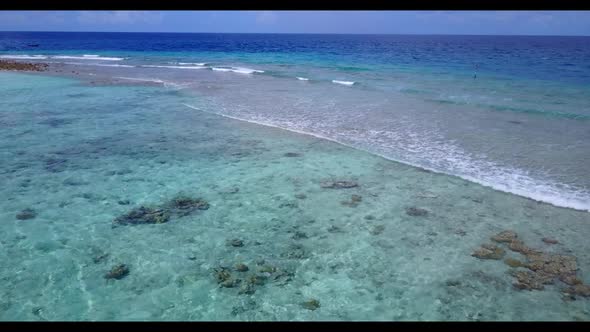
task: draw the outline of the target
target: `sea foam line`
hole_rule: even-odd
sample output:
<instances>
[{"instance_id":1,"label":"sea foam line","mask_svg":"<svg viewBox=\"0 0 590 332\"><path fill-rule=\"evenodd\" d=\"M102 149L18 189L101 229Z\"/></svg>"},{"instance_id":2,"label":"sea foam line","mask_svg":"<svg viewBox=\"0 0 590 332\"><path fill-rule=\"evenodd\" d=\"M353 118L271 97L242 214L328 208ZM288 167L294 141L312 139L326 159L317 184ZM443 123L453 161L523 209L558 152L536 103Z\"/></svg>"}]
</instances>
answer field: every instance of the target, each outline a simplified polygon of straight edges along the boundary
<instances>
[{"instance_id":1,"label":"sea foam line","mask_svg":"<svg viewBox=\"0 0 590 332\"><path fill-rule=\"evenodd\" d=\"M132 65L116 64L91 64L87 63L69 62L63 62L63 64L75 65L86 66L91 66L110 67L120 67L129 68L133 68L136 67ZM54 63L56 62L51 62Z\"/></svg>"},{"instance_id":2,"label":"sea foam line","mask_svg":"<svg viewBox=\"0 0 590 332\"><path fill-rule=\"evenodd\" d=\"M125 59L126 58L114 57L105 57L94 55L73 56L63 55L60 55L56 56L52 56L49 58L56 59L66 59L87 60L95 60L114 61L121 61Z\"/></svg>"},{"instance_id":3,"label":"sea foam line","mask_svg":"<svg viewBox=\"0 0 590 332\"><path fill-rule=\"evenodd\" d=\"M180 65L190 65L205 66L208 64L206 63L196 63L186 62L188 63L182 62L177 63Z\"/></svg>"},{"instance_id":4,"label":"sea foam line","mask_svg":"<svg viewBox=\"0 0 590 332\"><path fill-rule=\"evenodd\" d=\"M146 82L151 82L163 84L164 82L163 80L157 79L147 79L141 78L125 77L115 76L114 78L122 79L127 80L139 81Z\"/></svg>"},{"instance_id":5,"label":"sea foam line","mask_svg":"<svg viewBox=\"0 0 590 332\"><path fill-rule=\"evenodd\" d=\"M85 65L94 66L111 67L120 67L129 68L133 68L136 67L132 65L116 64L83 64Z\"/></svg>"},{"instance_id":6,"label":"sea foam line","mask_svg":"<svg viewBox=\"0 0 590 332\"><path fill-rule=\"evenodd\" d=\"M0 58L5 59L32 59L30 60L37 59L47 59L47 56L41 55L0 55Z\"/></svg>"},{"instance_id":7,"label":"sea foam line","mask_svg":"<svg viewBox=\"0 0 590 332\"><path fill-rule=\"evenodd\" d=\"M242 67L208 67L212 69L211 70L215 71L228 72L232 72L244 74L263 73L265 71L248 68Z\"/></svg>"},{"instance_id":8,"label":"sea foam line","mask_svg":"<svg viewBox=\"0 0 590 332\"><path fill-rule=\"evenodd\" d=\"M236 120L264 126L276 128L300 134L314 137L336 143L346 147L365 152L392 161L430 171L439 174L457 177L489 188L527 198L532 200L549 204L555 206L590 212L590 203L581 199L571 198L563 198L556 195L549 195L538 192L533 192L518 188L513 188L509 187L505 184L499 184L483 180L467 175L462 175L450 174L433 168L427 167L411 162L398 160L383 154L371 151L342 142L335 139L318 134L290 128L270 123L245 119L224 114L207 111L191 105L183 103L186 107L200 111Z\"/></svg>"},{"instance_id":9,"label":"sea foam line","mask_svg":"<svg viewBox=\"0 0 590 332\"><path fill-rule=\"evenodd\" d=\"M349 81L344 81L336 80L332 80L332 83L344 85L351 86L355 84L357 82Z\"/></svg>"},{"instance_id":10,"label":"sea foam line","mask_svg":"<svg viewBox=\"0 0 590 332\"><path fill-rule=\"evenodd\" d=\"M187 83L183 84L171 82L153 78L140 78L128 77L116 76L112 78L114 78L143 82L151 82L161 84L166 88L172 88L180 90L190 85L191 85L191 83Z\"/></svg>"},{"instance_id":11,"label":"sea foam line","mask_svg":"<svg viewBox=\"0 0 590 332\"><path fill-rule=\"evenodd\" d=\"M180 69L205 69L208 67L200 66L175 66L157 65L142 65L139 67L157 68L161 68Z\"/></svg>"},{"instance_id":12,"label":"sea foam line","mask_svg":"<svg viewBox=\"0 0 590 332\"><path fill-rule=\"evenodd\" d=\"M56 59L63 59L84 60L88 60L121 61L125 58L115 57L103 57L99 55L84 55L80 56L60 55L31 55L23 54L25 55L13 54L14 55L9 54L5 55L0 55L0 58L13 59L49 59L47 58Z\"/></svg>"}]
</instances>

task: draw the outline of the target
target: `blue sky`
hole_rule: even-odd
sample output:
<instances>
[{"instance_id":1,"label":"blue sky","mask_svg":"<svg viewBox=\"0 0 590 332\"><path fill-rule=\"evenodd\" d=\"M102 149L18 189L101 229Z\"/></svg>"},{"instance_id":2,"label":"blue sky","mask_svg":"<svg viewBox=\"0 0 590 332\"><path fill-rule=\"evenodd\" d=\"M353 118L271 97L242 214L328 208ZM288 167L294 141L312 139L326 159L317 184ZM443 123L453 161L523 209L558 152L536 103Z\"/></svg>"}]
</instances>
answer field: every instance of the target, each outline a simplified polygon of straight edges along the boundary
<instances>
[{"instance_id":1,"label":"blue sky","mask_svg":"<svg viewBox=\"0 0 590 332\"><path fill-rule=\"evenodd\" d=\"M279 33L381 33L404 34L506 34L529 35L590 35L590 11L0 11L0 30L5 31L116 31L139 32L208 32Z\"/></svg>"}]
</instances>

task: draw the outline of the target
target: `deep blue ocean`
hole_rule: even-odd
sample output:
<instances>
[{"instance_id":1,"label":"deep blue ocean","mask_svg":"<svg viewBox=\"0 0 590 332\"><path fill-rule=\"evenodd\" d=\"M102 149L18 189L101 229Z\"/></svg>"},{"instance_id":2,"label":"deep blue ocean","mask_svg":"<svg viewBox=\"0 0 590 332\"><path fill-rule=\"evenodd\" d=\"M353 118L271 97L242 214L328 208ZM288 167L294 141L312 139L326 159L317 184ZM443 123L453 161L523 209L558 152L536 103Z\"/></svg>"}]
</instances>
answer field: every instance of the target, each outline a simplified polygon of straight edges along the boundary
<instances>
[{"instance_id":1,"label":"deep blue ocean","mask_svg":"<svg viewBox=\"0 0 590 332\"><path fill-rule=\"evenodd\" d=\"M169 55L206 54L233 55L261 63L305 64L310 62L318 65L349 64L335 67L341 70L371 70L373 66L390 68L423 67L435 70L456 70L471 73L475 70L490 75L505 75L511 77L565 82L579 84L590 84L590 37L560 36L501 36L441 35L354 35L298 34L232 34L210 33L117 33L57 32L0 32L0 52L51 53L100 51L123 55L139 52L148 55L164 54ZM39 44L34 48L28 45Z\"/></svg>"}]
</instances>

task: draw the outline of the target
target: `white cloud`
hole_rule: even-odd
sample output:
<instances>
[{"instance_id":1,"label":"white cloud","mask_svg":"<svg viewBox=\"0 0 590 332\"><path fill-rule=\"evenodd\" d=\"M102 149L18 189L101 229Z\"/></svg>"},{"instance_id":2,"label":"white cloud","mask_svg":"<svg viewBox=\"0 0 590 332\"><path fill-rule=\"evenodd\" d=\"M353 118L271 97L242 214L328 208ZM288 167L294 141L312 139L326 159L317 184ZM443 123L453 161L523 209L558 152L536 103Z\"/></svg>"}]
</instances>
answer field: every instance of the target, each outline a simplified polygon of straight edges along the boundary
<instances>
[{"instance_id":1,"label":"white cloud","mask_svg":"<svg viewBox=\"0 0 590 332\"><path fill-rule=\"evenodd\" d=\"M84 24L123 24L146 23L159 23L162 19L162 13L158 12L142 11L81 11L77 17L77 22Z\"/></svg>"},{"instance_id":2,"label":"white cloud","mask_svg":"<svg viewBox=\"0 0 590 332\"><path fill-rule=\"evenodd\" d=\"M275 13L271 11L262 11L257 14L256 18L256 22L259 24L274 24L278 19L278 15Z\"/></svg>"}]
</instances>

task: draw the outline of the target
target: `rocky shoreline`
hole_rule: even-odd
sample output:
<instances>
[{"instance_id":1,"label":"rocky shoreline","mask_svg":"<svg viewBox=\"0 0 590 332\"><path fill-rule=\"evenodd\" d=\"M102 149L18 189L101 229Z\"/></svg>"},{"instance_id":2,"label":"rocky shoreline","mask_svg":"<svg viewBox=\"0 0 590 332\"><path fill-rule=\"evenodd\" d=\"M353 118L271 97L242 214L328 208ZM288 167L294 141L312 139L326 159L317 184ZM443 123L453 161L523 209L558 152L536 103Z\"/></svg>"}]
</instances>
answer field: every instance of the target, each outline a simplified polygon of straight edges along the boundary
<instances>
[{"instance_id":1,"label":"rocky shoreline","mask_svg":"<svg viewBox=\"0 0 590 332\"><path fill-rule=\"evenodd\" d=\"M48 67L48 64L42 63L31 63L11 61L4 60L0 60L0 70L17 71L35 71L39 72L42 71L46 71Z\"/></svg>"}]
</instances>

